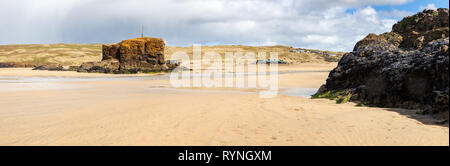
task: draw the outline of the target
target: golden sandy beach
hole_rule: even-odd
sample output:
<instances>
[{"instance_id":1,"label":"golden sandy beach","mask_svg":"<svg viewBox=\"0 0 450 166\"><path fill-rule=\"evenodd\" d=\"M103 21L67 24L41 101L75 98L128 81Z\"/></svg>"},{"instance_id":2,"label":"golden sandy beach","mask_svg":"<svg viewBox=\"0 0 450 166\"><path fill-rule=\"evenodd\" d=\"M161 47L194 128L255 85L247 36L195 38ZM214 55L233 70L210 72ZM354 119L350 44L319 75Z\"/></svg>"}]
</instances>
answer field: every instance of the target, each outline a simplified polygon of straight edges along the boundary
<instances>
[{"instance_id":1,"label":"golden sandy beach","mask_svg":"<svg viewBox=\"0 0 450 166\"><path fill-rule=\"evenodd\" d=\"M415 110L390 108L358 107L353 103L338 104L334 101L325 99L310 99L305 96L285 95L292 89L313 91L325 82L330 70L335 67L337 63L321 64L308 63L299 65L280 65L280 71L298 71L278 74L280 91L276 98L260 98L257 89L183 88L172 88L164 74L154 75L145 74L133 75L115 75L52 71L32 71L31 69L17 68L0 69L0 145L444 145L449 146L449 126L436 125L431 117L415 114Z\"/></svg>"}]
</instances>

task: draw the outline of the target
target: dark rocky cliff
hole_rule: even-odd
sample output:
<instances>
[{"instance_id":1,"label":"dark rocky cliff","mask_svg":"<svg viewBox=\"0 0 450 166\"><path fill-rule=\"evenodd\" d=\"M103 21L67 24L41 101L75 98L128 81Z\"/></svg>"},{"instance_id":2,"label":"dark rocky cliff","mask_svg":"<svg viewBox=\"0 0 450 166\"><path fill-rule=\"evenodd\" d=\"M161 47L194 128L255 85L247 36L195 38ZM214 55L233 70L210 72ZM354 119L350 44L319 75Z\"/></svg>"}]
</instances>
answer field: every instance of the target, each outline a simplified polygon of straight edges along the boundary
<instances>
[{"instance_id":1,"label":"dark rocky cliff","mask_svg":"<svg viewBox=\"0 0 450 166\"><path fill-rule=\"evenodd\" d=\"M449 10L442 8L437 10L425 10L414 15L405 18L394 25L392 31L378 35L370 34L367 37L356 43L353 51L344 55L335 69L331 71L327 80L326 84L321 87L315 96L317 97L326 96L325 94L332 94L339 93L339 98L347 97L350 100L370 105L385 107L398 107L423 110L424 113L431 113L445 119L448 123L449 85L449 54L448 50L449 44Z\"/></svg>"}]
</instances>

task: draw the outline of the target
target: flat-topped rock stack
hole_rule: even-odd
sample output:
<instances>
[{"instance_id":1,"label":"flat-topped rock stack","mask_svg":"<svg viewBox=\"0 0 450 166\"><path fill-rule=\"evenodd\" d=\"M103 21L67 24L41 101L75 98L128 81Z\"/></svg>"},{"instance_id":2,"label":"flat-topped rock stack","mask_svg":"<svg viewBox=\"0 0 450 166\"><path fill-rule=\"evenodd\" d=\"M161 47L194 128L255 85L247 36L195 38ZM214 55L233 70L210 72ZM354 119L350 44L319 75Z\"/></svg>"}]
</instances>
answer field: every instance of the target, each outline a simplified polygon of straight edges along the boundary
<instances>
[{"instance_id":1,"label":"flat-topped rock stack","mask_svg":"<svg viewBox=\"0 0 450 166\"><path fill-rule=\"evenodd\" d=\"M366 105L372 105L386 107L398 107L414 109L419 109L426 113L431 113L444 119L448 122L449 88L449 54L448 50L449 44L449 13L448 9L441 8L436 10L425 10L414 15L405 18L394 25L392 31L378 35L370 33L367 37L356 43L353 51L344 55L335 69L331 71L327 80L326 85L325 83L314 97L333 96L329 98L337 98L334 96L341 96L337 101L348 100L357 101Z\"/></svg>"},{"instance_id":2,"label":"flat-topped rock stack","mask_svg":"<svg viewBox=\"0 0 450 166\"><path fill-rule=\"evenodd\" d=\"M167 64L164 58L164 54L165 44L163 39L146 37L142 38L131 39L125 40L119 43L111 44L106 44L102 46L102 62L93 62L83 63L78 70L80 72L91 72L114 73L131 73L144 72L167 71L172 69L177 66L174 64Z\"/></svg>"}]
</instances>

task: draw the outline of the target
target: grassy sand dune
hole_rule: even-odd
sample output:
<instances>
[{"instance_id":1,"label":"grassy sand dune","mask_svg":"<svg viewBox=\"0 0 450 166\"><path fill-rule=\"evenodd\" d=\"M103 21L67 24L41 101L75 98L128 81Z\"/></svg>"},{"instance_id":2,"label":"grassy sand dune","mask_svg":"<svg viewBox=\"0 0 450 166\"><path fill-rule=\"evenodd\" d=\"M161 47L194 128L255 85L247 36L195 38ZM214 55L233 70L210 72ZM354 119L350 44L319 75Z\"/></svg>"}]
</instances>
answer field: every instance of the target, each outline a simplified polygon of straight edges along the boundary
<instances>
[{"instance_id":1,"label":"grassy sand dune","mask_svg":"<svg viewBox=\"0 0 450 166\"><path fill-rule=\"evenodd\" d=\"M0 63L14 63L20 67L29 66L47 65L52 64L54 65L73 66L79 65L84 62L99 61L102 59L102 44L30 44L28 45L0 45ZM202 54L209 52L217 52L223 57L226 52L253 52L256 54L259 52L266 52L268 58L269 56L269 52L278 52L279 59L281 59L289 63L295 63L295 64L308 62L319 63L335 62L342 56L343 52L336 52L324 51L324 53L314 53L312 52L306 53L291 52L294 48L287 46L261 46L257 47L238 45L218 45L216 46L202 46ZM167 46L165 50L166 59L169 59L172 54L179 51L185 52L192 58L192 47L185 47ZM337 56L330 56L327 54L334 54Z\"/></svg>"},{"instance_id":2,"label":"grassy sand dune","mask_svg":"<svg viewBox=\"0 0 450 166\"><path fill-rule=\"evenodd\" d=\"M5 63L7 62L16 64L20 66L22 65L26 65L30 66L37 65L60 64L64 66L79 65L84 62L93 61L100 61L102 52L101 48L101 44L31 44L27 45L0 45L0 63Z\"/></svg>"},{"instance_id":3,"label":"grassy sand dune","mask_svg":"<svg viewBox=\"0 0 450 166\"><path fill-rule=\"evenodd\" d=\"M288 63L292 63L296 64L303 63L320 63L337 62L344 53L342 52L323 51L323 53L314 53L310 51L320 51L318 50L307 50L311 52L290 52L296 48L294 48L287 46L280 45L272 46L254 46L232 45L218 45L214 46L202 46L201 48L202 54L209 52L215 52L219 53L223 58L226 52L231 52L233 53L238 52L242 52L244 53L249 52L254 52L257 56L258 52L265 52L268 59L270 56L270 52L278 52L278 58ZM165 51L166 59L175 52L180 51L187 53L192 58L193 50L192 46L188 47L176 47L168 46ZM334 54L337 56L330 56L327 54ZM301 50L306 50L305 48Z\"/></svg>"}]
</instances>

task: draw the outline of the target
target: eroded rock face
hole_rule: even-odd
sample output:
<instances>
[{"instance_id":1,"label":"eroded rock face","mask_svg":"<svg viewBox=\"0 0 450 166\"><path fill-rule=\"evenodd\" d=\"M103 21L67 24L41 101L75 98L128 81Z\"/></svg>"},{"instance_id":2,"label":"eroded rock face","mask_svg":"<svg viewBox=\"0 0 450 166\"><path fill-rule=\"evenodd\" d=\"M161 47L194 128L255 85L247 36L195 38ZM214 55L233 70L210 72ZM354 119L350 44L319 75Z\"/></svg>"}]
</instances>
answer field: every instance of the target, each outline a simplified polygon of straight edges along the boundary
<instances>
[{"instance_id":1,"label":"eroded rock face","mask_svg":"<svg viewBox=\"0 0 450 166\"><path fill-rule=\"evenodd\" d=\"M13 63L0 63L0 68L8 68L15 67L17 66Z\"/></svg>"},{"instance_id":2,"label":"eroded rock face","mask_svg":"<svg viewBox=\"0 0 450 166\"><path fill-rule=\"evenodd\" d=\"M33 67L33 68L37 66L34 64L21 63L7 62L0 62L0 68L28 68Z\"/></svg>"},{"instance_id":3,"label":"eroded rock face","mask_svg":"<svg viewBox=\"0 0 450 166\"><path fill-rule=\"evenodd\" d=\"M357 43L353 51L344 55L335 69L331 71L327 80L326 84L321 87L318 94L330 91L344 91L352 95L351 100L363 102L369 104L386 107L399 107L415 109L420 109L430 113L446 113L448 118L449 73L448 69L449 65L449 56L448 47L449 43L448 30L448 9L440 9L436 10L426 10L415 15L405 18L401 21L393 26L393 31L379 35L370 34L365 38Z\"/></svg>"},{"instance_id":4,"label":"eroded rock face","mask_svg":"<svg viewBox=\"0 0 450 166\"><path fill-rule=\"evenodd\" d=\"M448 37L449 33L449 13L448 9L442 8L435 10L425 10L416 14L415 15L403 18L401 21L393 25L392 32L399 34L404 38L400 46L400 47L404 49L420 49L429 42L438 39Z\"/></svg>"},{"instance_id":5,"label":"eroded rock face","mask_svg":"<svg viewBox=\"0 0 450 166\"><path fill-rule=\"evenodd\" d=\"M58 65L41 65L43 66L38 66L33 68L32 70L42 70L57 71L64 71L66 70L62 67L64 66Z\"/></svg>"},{"instance_id":6,"label":"eroded rock face","mask_svg":"<svg viewBox=\"0 0 450 166\"><path fill-rule=\"evenodd\" d=\"M118 44L104 44L106 45L102 45L102 61L112 59L117 59L117 60L119 59L118 54L119 56L119 51L120 45Z\"/></svg>"},{"instance_id":7,"label":"eroded rock face","mask_svg":"<svg viewBox=\"0 0 450 166\"><path fill-rule=\"evenodd\" d=\"M117 60L113 59L106 59L108 60L103 60L100 62L88 62L84 63L79 67L77 71L80 72L86 72L105 73L111 73L118 72L120 63Z\"/></svg>"},{"instance_id":8,"label":"eroded rock face","mask_svg":"<svg viewBox=\"0 0 450 166\"><path fill-rule=\"evenodd\" d=\"M102 62L93 62L85 63L81 65L78 71L81 72L93 72L116 73L133 73L142 72L165 71L172 69L177 66L166 64L164 57L164 53L165 45L164 40L156 38L144 38L128 39L116 44L111 44L103 45L102 49L103 51Z\"/></svg>"}]
</instances>

